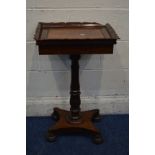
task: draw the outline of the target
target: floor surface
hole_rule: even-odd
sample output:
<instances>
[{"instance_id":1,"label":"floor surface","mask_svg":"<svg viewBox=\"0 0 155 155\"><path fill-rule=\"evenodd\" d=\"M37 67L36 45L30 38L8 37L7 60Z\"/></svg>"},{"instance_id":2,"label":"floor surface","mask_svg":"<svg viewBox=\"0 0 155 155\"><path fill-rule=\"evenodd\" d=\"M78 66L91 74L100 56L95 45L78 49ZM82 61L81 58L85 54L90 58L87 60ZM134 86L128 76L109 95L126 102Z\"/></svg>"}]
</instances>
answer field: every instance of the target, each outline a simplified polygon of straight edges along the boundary
<instances>
[{"instance_id":1,"label":"floor surface","mask_svg":"<svg viewBox=\"0 0 155 155\"><path fill-rule=\"evenodd\" d=\"M52 143L47 142L45 138L46 133L48 129L54 122L51 117L27 117L26 138L26 145L27 155L128 155L129 153L129 116L127 115L104 115L106 116L102 116L102 120L100 122L96 123L95 122L96 127L100 130L104 138L104 143L99 145L93 144L91 138L88 136L76 135L66 135L60 136L58 137L56 142Z\"/></svg>"}]
</instances>

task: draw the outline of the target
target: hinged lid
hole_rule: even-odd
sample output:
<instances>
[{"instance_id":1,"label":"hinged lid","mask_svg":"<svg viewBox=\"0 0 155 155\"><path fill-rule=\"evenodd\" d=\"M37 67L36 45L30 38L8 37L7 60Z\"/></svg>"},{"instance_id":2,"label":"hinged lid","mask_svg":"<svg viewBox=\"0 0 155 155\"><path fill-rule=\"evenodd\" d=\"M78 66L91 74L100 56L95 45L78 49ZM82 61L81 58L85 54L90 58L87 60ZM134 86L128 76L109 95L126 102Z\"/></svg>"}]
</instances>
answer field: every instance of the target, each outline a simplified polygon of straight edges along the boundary
<instances>
[{"instance_id":1,"label":"hinged lid","mask_svg":"<svg viewBox=\"0 0 155 155\"><path fill-rule=\"evenodd\" d=\"M90 23L86 22L82 23L74 22L70 22L68 23L39 23L37 27L35 37L34 37L36 41L53 40L80 40L103 39L113 39L111 40L119 39L118 35L116 34L114 30L111 26L110 24L102 25L98 23Z\"/></svg>"},{"instance_id":2,"label":"hinged lid","mask_svg":"<svg viewBox=\"0 0 155 155\"><path fill-rule=\"evenodd\" d=\"M36 41L36 43L39 47L39 54L48 54L46 55L53 54L112 54L113 52L113 46L116 42L117 39L119 39L118 35L116 34L114 30L110 25L111 24L102 25L98 23L90 22L82 22L84 23L76 22L71 22L67 23L40 23L38 24L34 38Z\"/></svg>"}]
</instances>

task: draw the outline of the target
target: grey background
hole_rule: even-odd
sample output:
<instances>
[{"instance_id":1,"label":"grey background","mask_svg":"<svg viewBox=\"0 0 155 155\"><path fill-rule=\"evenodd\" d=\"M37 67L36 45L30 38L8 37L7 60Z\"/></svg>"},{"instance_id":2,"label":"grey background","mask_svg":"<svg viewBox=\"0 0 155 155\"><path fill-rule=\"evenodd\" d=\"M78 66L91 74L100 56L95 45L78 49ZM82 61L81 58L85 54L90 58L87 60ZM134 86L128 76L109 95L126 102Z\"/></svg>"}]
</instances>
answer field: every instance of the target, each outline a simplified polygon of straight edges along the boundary
<instances>
[{"instance_id":1,"label":"grey background","mask_svg":"<svg viewBox=\"0 0 155 155\"><path fill-rule=\"evenodd\" d=\"M98 22L103 24L110 23L116 31L121 39L118 42L114 49L114 55L83 55L80 61L80 76L81 88L82 110L90 109L95 107L100 109L102 113L106 114L123 113L128 113L128 69L129 65L128 56L129 49L128 38L128 0L57 0L27 0L27 43L26 41L27 50L27 116L50 115L54 106L69 109L69 103L70 71L70 61L67 56L39 56L37 47L33 38L35 31L38 22L62 22L79 21Z\"/></svg>"}]
</instances>

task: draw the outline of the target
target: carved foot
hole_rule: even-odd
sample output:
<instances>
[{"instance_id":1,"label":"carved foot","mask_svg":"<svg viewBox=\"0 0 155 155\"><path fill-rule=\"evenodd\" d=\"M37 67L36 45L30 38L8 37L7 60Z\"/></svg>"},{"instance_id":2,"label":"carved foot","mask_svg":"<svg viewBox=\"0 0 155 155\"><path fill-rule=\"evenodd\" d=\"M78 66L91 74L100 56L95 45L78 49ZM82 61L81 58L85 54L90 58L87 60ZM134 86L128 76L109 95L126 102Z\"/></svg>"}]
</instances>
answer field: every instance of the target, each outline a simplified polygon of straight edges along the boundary
<instances>
[{"instance_id":1,"label":"carved foot","mask_svg":"<svg viewBox=\"0 0 155 155\"><path fill-rule=\"evenodd\" d=\"M55 142L56 141L56 137L57 137L55 134L51 133L50 134L48 133L47 137L46 137L49 142Z\"/></svg>"},{"instance_id":2,"label":"carved foot","mask_svg":"<svg viewBox=\"0 0 155 155\"><path fill-rule=\"evenodd\" d=\"M101 134L97 134L93 136L93 141L95 144L99 144L103 143L103 139Z\"/></svg>"},{"instance_id":3,"label":"carved foot","mask_svg":"<svg viewBox=\"0 0 155 155\"><path fill-rule=\"evenodd\" d=\"M92 121L97 122L101 121L101 115L99 114L99 110L97 109L93 110L92 109L93 114L92 119Z\"/></svg>"},{"instance_id":4,"label":"carved foot","mask_svg":"<svg viewBox=\"0 0 155 155\"><path fill-rule=\"evenodd\" d=\"M54 108L54 110L51 116L52 116L52 118L56 121L58 121L60 116L59 117L59 113L56 108L55 110Z\"/></svg>"}]
</instances>

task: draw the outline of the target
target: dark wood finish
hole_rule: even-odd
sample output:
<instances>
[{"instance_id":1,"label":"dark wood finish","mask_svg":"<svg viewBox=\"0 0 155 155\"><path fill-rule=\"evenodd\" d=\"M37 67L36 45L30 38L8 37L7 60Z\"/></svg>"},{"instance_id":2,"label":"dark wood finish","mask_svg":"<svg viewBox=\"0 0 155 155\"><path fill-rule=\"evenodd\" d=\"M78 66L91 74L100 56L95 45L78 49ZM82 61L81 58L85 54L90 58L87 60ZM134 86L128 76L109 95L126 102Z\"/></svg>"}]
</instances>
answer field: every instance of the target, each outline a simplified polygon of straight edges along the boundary
<instances>
[{"instance_id":1,"label":"dark wood finish","mask_svg":"<svg viewBox=\"0 0 155 155\"><path fill-rule=\"evenodd\" d=\"M98 129L93 125L93 120L99 120L100 117L98 109L82 112L81 113L80 106L81 102L80 97L79 71L79 64L80 54L113 54L113 46L119 38L110 24L103 25L96 23L87 23L89 22L79 23L74 22L70 23L39 23L36 32L35 37L36 43L39 47L39 55L67 54L70 55L71 63L71 76L70 99L70 111L63 110L58 108L54 108L54 111L52 115L57 121L55 125L50 128L47 136L48 140L52 142L55 141L57 136L62 133L69 133L74 132L87 133L93 136L93 143L99 144L103 142L102 136Z\"/></svg>"},{"instance_id":2,"label":"dark wood finish","mask_svg":"<svg viewBox=\"0 0 155 155\"><path fill-rule=\"evenodd\" d=\"M39 45L39 53L40 55L63 54L112 54L113 52L113 46L119 38L112 27L111 28L110 24L103 25L96 23L88 23L86 22L82 23L78 23L75 22L71 23L39 23L34 38L36 40L36 44Z\"/></svg>"},{"instance_id":3,"label":"dark wood finish","mask_svg":"<svg viewBox=\"0 0 155 155\"><path fill-rule=\"evenodd\" d=\"M71 89L70 93L71 97L70 98L70 106L71 104L70 112L71 110L70 117L69 115L71 121L76 121L80 119L80 106L81 102L80 97L80 91L79 76L79 63L80 55L71 55L70 57L72 65L71 63L71 84L70 91Z\"/></svg>"},{"instance_id":4,"label":"dark wood finish","mask_svg":"<svg viewBox=\"0 0 155 155\"><path fill-rule=\"evenodd\" d=\"M97 109L92 110L83 112L80 112L80 116L81 116L78 121L79 122L71 121L69 120L71 119L67 117L70 115L70 111L63 110L58 108L54 108L54 111L53 116L55 120L57 120L56 124L53 126L49 128L47 136L48 141L53 142L56 140L57 136L61 134L74 133L78 133L89 134L92 138L92 139L95 144L99 144L103 142L103 139L101 134L97 128L93 125L93 121L95 121L99 116L99 110Z\"/></svg>"}]
</instances>

